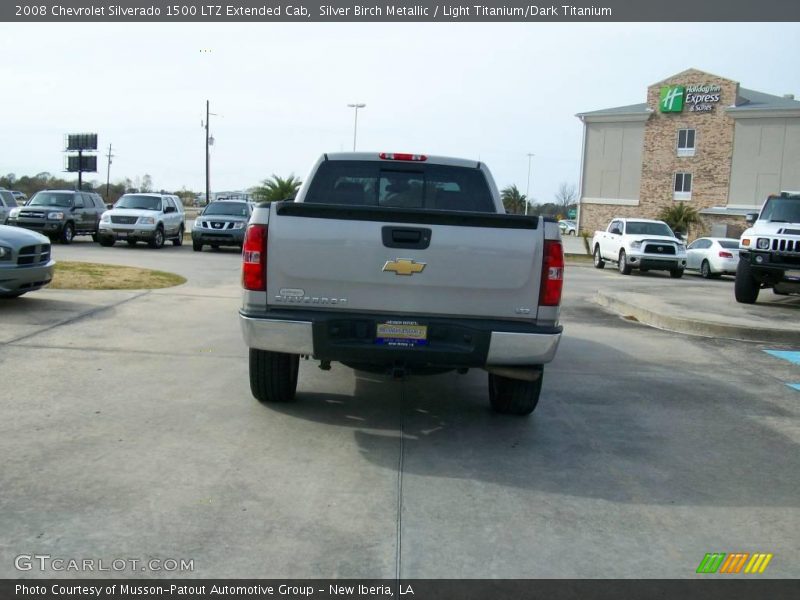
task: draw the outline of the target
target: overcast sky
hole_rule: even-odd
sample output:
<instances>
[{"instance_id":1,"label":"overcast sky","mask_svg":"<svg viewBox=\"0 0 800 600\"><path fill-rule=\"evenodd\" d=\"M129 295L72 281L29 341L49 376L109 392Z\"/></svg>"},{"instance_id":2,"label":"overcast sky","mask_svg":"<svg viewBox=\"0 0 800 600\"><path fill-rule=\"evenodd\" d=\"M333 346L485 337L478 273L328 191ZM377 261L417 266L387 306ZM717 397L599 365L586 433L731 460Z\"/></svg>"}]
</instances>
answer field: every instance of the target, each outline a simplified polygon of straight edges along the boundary
<instances>
[{"instance_id":1,"label":"overcast sky","mask_svg":"<svg viewBox=\"0 0 800 600\"><path fill-rule=\"evenodd\" d=\"M530 195L538 201L551 201L561 182L578 183L582 129L576 113L645 101L646 86L691 67L740 81L743 87L779 95L793 92L800 99L800 24L468 24L464 23L392 24L0 24L0 79L1 85L0 174L32 175L42 171L63 175L63 137L65 133L98 132L102 153L113 143L112 181L150 174L156 188L204 191L204 118L206 98L212 103L211 131L215 139L211 161L211 191L249 188L272 174L304 176L321 152L353 149L353 111L345 105L363 101L358 123L358 150L403 151L474 158L487 162L500 188L513 183L526 193L529 151L533 153ZM105 181L106 158L99 157L99 174L85 174L85 179Z\"/></svg>"}]
</instances>

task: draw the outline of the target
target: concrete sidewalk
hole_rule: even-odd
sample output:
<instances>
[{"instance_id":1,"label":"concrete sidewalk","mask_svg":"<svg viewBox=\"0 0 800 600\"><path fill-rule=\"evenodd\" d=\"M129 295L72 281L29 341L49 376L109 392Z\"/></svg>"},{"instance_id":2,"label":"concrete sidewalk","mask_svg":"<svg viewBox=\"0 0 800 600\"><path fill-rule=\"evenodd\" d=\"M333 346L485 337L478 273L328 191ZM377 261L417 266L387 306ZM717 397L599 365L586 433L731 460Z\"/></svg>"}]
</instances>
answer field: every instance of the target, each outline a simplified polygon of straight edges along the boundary
<instances>
[{"instance_id":1,"label":"concrete sidewalk","mask_svg":"<svg viewBox=\"0 0 800 600\"><path fill-rule=\"evenodd\" d=\"M755 305L738 304L733 295L733 280L729 278L707 281L687 272L682 280L674 280L648 275L633 276L625 281L625 289L612 284L599 287L593 298L594 302L625 317L631 317L642 323L658 328L694 335L790 345L800 344L800 296L779 296L768 290L762 290ZM608 273L613 277L617 273Z\"/></svg>"}]
</instances>

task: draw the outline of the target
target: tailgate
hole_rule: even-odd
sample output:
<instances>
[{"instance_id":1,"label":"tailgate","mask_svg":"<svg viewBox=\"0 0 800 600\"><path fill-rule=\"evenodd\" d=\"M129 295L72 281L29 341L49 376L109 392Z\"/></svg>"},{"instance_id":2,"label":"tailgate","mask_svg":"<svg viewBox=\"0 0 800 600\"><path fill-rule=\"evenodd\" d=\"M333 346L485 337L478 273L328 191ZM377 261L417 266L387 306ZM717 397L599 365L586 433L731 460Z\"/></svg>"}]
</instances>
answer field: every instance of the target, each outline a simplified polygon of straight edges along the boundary
<instances>
[{"instance_id":1,"label":"tailgate","mask_svg":"<svg viewBox=\"0 0 800 600\"><path fill-rule=\"evenodd\" d=\"M507 215L362 207L348 207L275 202L270 208L267 261L267 298L270 305L355 311L501 319L536 319L541 271L543 232L538 227L538 218Z\"/></svg>"}]
</instances>

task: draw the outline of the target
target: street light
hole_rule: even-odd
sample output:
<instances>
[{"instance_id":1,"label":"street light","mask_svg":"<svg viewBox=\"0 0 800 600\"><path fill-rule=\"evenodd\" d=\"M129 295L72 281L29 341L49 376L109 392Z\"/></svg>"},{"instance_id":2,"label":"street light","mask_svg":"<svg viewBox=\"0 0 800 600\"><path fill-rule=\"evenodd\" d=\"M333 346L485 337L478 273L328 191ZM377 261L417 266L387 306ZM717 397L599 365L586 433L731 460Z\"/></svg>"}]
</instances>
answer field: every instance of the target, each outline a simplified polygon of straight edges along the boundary
<instances>
[{"instance_id":1,"label":"street light","mask_svg":"<svg viewBox=\"0 0 800 600\"><path fill-rule=\"evenodd\" d=\"M528 153L528 172L526 192L525 215L528 215L529 197L530 182L531 172L531 159L536 155L532 153Z\"/></svg>"},{"instance_id":2,"label":"street light","mask_svg":"<svg viewBox=\"0 0 800 600\"><path fill-rule=\"evenodd\" d=\"M354 110L354 116L355 114L354 123L354 131L353 148L354 153L356 149L357 123L357 116L359 108L363 108L367 105L363 103L354 103L346 105Z\"/></svg>"}]
</instances>

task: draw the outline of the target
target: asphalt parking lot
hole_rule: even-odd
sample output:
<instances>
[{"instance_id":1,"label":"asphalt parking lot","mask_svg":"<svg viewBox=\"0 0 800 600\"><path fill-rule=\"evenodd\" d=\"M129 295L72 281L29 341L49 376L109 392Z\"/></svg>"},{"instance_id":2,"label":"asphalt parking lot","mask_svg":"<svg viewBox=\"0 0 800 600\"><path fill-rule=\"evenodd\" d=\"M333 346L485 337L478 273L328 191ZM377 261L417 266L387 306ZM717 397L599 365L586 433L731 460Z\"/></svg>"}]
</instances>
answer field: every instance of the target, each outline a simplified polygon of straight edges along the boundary
<instances>
[{"instance_id":1,"label":"asphalt parking lot","mask_svg":"<svg viewBox=\"0 0 800 600\"><path fill-rule=\"evenodd\" d=\"M297 404L263 407L249 393L246 352L238 327L239 255L235 250L195 253L189 248L104 248L80 238L71 246L53 246L56 260L80 260L157 268L185 275L187 284L165 290L97 292L43 290L0 304L0 455L0 577L98 576L94 573L18 572L14 558L24 553L67 558L193 559L193 572L118 572L104 575L220 577L533 578L690 578L707 552L769 552L775 555L763 577L798 578L800 401L800 366L791 360L796 347L688 336L654 329L607 312L592 301L599 290L647 289L649 277L622 277L611 269L568 266L562 320L566 330L556 360L546 369L540 406L530 418L501 417L489 411L485 373L478 371L393 382L338 366L324 373L312 362L301 363ZM658 282L703 292L733 283L688 277Z\"/></svg>"}]
</instances>

